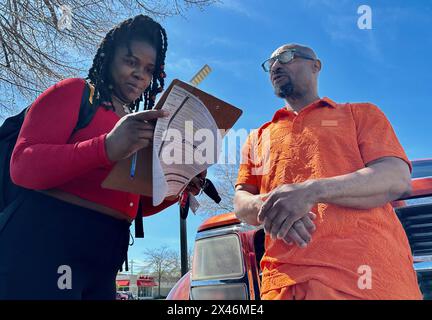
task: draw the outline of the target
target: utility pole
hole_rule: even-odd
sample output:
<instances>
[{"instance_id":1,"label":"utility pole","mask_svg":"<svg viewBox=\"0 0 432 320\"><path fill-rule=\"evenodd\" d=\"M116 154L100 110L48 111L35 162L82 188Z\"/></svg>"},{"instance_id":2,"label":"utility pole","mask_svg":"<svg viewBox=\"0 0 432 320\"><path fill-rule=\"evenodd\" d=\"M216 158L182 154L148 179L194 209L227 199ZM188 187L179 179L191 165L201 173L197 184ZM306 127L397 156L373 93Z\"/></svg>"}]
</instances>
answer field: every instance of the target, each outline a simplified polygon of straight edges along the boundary
<instances>
[{"instance_id":1,"label":"utility pole","mask_svg":"<svg viewBox=\"0 0 432 320\"><path fill-rule=\"evenodd\" d=\"M188 264L187 253L187 227L186 218L184 219L180 217L180 234L181 264L181 274L182 276L187 273L189 268Z\"/></svg>"}]
</instances>

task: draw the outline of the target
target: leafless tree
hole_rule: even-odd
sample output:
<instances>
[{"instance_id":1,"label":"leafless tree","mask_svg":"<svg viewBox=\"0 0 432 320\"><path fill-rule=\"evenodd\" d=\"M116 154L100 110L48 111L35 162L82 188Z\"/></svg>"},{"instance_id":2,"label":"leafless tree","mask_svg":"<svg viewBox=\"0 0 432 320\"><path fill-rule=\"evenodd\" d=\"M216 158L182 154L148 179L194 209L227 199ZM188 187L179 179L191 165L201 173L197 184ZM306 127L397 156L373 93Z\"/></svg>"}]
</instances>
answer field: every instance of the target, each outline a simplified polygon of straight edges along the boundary
<instances>
[{"instance_id":1,"label":"leafless tree","mask_svg":"<svg viewBox=\"0 0 432 320\"><path fill-rule=\"evenodd\" d=\"M192 7L202 8L219 0L1 0L0 8L0 115L9 112L18 106L31 101L39 94L53 83L66 77L83 76L88 68L86 64L93 56L96 51L96 47L106 33L112 26L125 19L140 13L152 16L159 20L174 15L184 15L187 10Z\"/></svg>"},{"instance_id":2,"label":"leafless tree","mask_svg":"<svg viewBox=\"0 0 432 320\"><path fill-rule=\"evenodd\" d=\"M181 278L181 257L179 253L177 251L174 256L175 258L175 268L174 268L169 280L175 282ZM192 250L189 246L187 253L188 266L189 270L190 270L192 266L192 262L193 254Z\"/></svg>"},{"instance_id":3,"label":"leafless tree","mask_svg":"<svg viewBox=\"0 0 432 320\"><path fill-rule=\"evenodd\" d=\"M214 177L212 181L219 194L221 198L221 202L217 204L211 199L206 196L201 195L199 200L200 204L198 213L207 216L213 216L218 214L232 212L233 210L233 201L235 190L235 184L237 177L239 167L238 163L234 164L217 164L212 168L209 171Z\"/></svg>"},{"instance_id":4,"label":"leafless tree","mask_svg":"<svg viewBox=\"0 0 432 320\"><path fill-rule=\"evenodd\" d=\"M147 263L146 268L147 270L151 270L151 275L157 279L158 287L158 296L160 297L161 282L166 281L173 281L173 275L179 270L178 261L178 252L171 249L164 245L162 247L154 249L147 249L144 251L145 259ZM174 280L178 280L178 276L177 278Z\"/></svg>"}]
</instances>

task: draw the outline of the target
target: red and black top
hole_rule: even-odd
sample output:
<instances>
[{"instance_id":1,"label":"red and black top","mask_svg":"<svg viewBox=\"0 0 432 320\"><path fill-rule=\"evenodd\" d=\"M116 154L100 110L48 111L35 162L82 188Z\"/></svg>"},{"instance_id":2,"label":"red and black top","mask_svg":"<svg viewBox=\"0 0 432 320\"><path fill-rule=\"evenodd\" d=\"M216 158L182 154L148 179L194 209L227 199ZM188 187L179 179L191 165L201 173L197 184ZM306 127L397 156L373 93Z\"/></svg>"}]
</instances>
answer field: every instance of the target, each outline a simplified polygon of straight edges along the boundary
<instances>
[{"instance_id":1,"label":"red and black top","mask_svg":"<svg viewBox=\"0 0 432 320\"><path fill-rule=\"evenodd\" d=\"M81 98L85 83L84 79L76 78L71 78L59 82L46 90L36 99L26 116L11 157L10 172L12 181L16 184L29 189L40 190L55 188L124 213L127 217L135 218L140 200L142 204L143 215L147 216L158 212L176 202L168 200L153 208L151 198L129 193L102 188L101 184L115 164L108 159L105 147L105 137L110 132L120 118L114 111L99 107L92 120L88 126L73 133L75 127L78 120Z\"/></svg>"}]
</instances>

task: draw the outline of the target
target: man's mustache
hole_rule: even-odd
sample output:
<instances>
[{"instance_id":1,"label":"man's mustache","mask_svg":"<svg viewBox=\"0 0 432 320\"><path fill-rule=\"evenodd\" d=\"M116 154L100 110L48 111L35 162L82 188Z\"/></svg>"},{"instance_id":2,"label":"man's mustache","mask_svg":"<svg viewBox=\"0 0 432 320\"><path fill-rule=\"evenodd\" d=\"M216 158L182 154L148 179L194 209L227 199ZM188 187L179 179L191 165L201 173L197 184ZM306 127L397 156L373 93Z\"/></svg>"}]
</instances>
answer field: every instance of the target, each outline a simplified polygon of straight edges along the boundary
<instances>
[{"instance_id":1,"label":"man's mustache","mask_svg":"<svg viewBox=\"0 0 432 320\"><path fill-rule=\"evenodd\" d=\"M278 77L279 77L283 76L288 78L291 82L291 77L288 73L279 71L280 72L276 72L272 73L271 79L273 83Z\"/></svg>"}]
</instances>

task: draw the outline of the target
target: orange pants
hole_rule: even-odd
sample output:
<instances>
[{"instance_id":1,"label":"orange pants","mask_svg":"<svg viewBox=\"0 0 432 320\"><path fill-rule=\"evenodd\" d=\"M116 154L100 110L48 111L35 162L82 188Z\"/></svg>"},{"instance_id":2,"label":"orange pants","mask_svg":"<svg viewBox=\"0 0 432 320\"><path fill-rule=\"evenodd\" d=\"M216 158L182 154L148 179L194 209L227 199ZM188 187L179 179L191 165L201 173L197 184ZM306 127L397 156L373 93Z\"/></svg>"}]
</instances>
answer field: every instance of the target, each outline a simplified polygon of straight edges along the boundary
<instances>
[{"instance_id":1,"label":"orange pants","mask_svg":"<svg viewBox=\"0 0 432 320\"><path fill-rule=\"evenodd\" d=\"M304 283L300 283L290 286L284 287L277 289L268 291L261 296L262 300L359 300L359 298L327 286L317 280L310 280Z\"/></svg>"}]
</instances>

